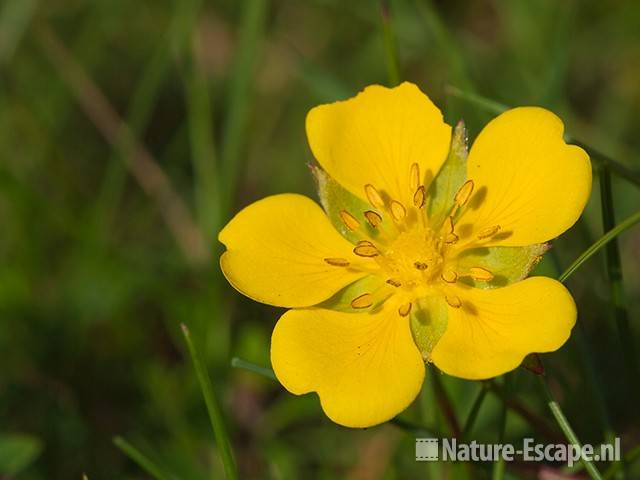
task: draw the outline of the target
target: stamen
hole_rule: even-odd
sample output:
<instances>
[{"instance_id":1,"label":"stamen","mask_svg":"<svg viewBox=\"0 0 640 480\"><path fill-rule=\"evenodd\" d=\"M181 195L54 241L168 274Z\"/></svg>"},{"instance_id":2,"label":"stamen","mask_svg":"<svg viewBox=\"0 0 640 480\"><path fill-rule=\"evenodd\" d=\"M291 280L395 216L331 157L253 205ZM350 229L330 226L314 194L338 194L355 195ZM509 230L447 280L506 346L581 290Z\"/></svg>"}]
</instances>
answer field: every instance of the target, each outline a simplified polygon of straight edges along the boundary
<instances>
[{"instance_id":1,"label":"stamen","mask_svg":"<svg viewBox=\"0 0 640 480\"><path fill-rule=\"evenodd\" d=\"M445 296L446 301L451 307L455 308L459 308L463 305L459 297L455 296Z\"/></svg>"},{"instance_id":2,"label":"stamen","mask_svg":"<svg viewBox=\"0 0 640 480\"><path fill-rule=\"evenodd\" d=\"M324 258L324 261L330 265L344 267L349 266L349 261L343 258Z\"/></svg>"},{"instance_id":3,"label":"stamen","mask_svg":"<svg viewBox=\"0 0 640 480\"><path fill-rule=\"evenodd\" d=\"M351 307L355 309L361 309L370 307L373 303L373 295L369 293L365 293L355 298L351 302Z\"/></svg>"},{"instance_id":4,"label":"stamen","mask_svg":"<svg viewBox=\"0 0 640 480\"><path fill-rule=\"evenodd\" d=\"M382 222L383 220L381 216L377 213L373 211L369 210L364 212L364 215L368 222L373 228L377 228Z\"/></svg>"},{"instance_id":5,"label":"stamen","mask_svg":"<svg viewBox=\"0 0 640 480\"><path fill-rule=\"evenodd\" d=\"M446 244L453 244L457 242L459 237L454 233L454 228L453 219L450 215L445 221L443 227L447 233L444 240Z\"/></svg>"},{"instance_id":6,"label":"stamen","mask_svg":"<svg viewBox=\"0 0 640 480\"><path fill-rule=\"evenodd\" d=\"M458 241L459 237L455 234L453 233L449 233L445 238L445 243L448 244L454 244Z\"/></svg>"},{"instance_id":7,"label":"stamen","mask_svg":"<svg viewBox=\"0 0 640 480\"><path fill-rule=\"evenodd\" d=\"M399 222L399 221L403 220L406 215L406 210L404 206L399 202L395 200L392 200L391 205L391 212L394 219Z\"/></svg>"},{"instance_id":8,"label":"stamen","mask_svg":"<svg viewBox=\"0 0 640 480\"><path fill-rule=\"evenodd\" d=\"M420 171L418 163L414 163L411 165L410 174L410 185L411 191L415 191L418 187L420 183Z\"/></svg>"},{"instance_id":9,"label":"stamen","mask_svg":"<svg viewBox=\"0 0 640 480\"><path fill-rule=\"evenodd\" d=\"M458 276L456 272L452 270L444 270L441 276L442 280L448 283L456 283Z\"/></svg>"},{"instance_id":10,"label":"stamen","mask_svg":"<svg viewBox=\"0 0 640 480\"><path fill-rule=\"evenodd\" d=\"M469 274L474 280L491 281L495 276L489 271L481 267L473 267L469 269Z\"/></svg>"},{"instance_id":11,"label":"stamen","mask_svg":"<svg viewBox=\"0 0 640 480\"><path fill-rule=\"evenodd\" d=\"M379 251L377 249L370 241L363 240L359 241L353 251L356 255L364 257L374 257L379 255Z\"/></svg>"},{"instance_id":12,"label":"stamen","mask_svg":"<svg viewBox=\"0 0 640 480\"><path fill-rule=\"evenodd\" d=\"M379 209L384 208L384 201L378 191L374 186L370 184L366 184L364 188L365 189L365 193L370 204L375 208Z\"/></svg>"},{"instance_id":13,"label":"stamen","mask_svg":"<svg viewBox=\"0 0 640 480\"><path fill-rule=\"evenodd\" d=\"M342 221L349 230L354 231L358 229L359 229L360 225L359 221L352 215L348 212L345 210L340 211L340 216Z\"/></svg>"},{"instance_id":14,"label":"stamen","mask_svg":"<svg viewBox=\"0 0 640 480\"><path fill-rule=\"evenodd\" d=\"M391 285L397 288L401 286L401 282L395 279L391 278L387 280L386 283Z\"/></svg>"},{"instance_id":15,"label":"stamen","mask_svg":"<svg viewBox=\"0 0 640 480\"><path fill-rule=\"evenodd\" d=\"M469 199L472 193L474 188L474 184L473 180L467 180L457 192L454 198L454 203L459 207L464 205Z\"/></svg>"},{"instance_id":16,"label":"stamen","mask_svg":"<svg viewBox=\"0 0 640 480\"><path fill-rule=\"evenodd\" d=\"M496 225L494 226L485 228L481 230L477 233L477 238L480 239L485 239L490 237L494 235L501 229L500 225Z\"/></svg>"},{"instance_id":17,"label":"stamen","mask_svg":"<svg viewBox=\"0 0 640 480\"><path fill-rule=\"evenodd\" d=\"M428 264L423 262L416 261L414 264L414 267L419 270L423 271L427 269L428 268Z\"/></svg>"},{"instance_id":18,"label":"stamen","mask_svg":"<svg viewBox=\"0 0 640 480\"><path fill-rule=\"evenodd\" d=\"M399 307L398 312L400 316L405 317L409 314L412 308L412 303L410 302L405 304L404 304Z\"/></svg>"},{"instance_id":19,"label":"stamen","mask_svg":"<svg viewBox=\"0 0 640 480\"><path fill-rule=\"evenodd\" d=\"M417 189L414 194L413 199L414 206L417 208L421 208L424 205L425 201L425 187L421 185Z\"/></svg>"}]
</instances>

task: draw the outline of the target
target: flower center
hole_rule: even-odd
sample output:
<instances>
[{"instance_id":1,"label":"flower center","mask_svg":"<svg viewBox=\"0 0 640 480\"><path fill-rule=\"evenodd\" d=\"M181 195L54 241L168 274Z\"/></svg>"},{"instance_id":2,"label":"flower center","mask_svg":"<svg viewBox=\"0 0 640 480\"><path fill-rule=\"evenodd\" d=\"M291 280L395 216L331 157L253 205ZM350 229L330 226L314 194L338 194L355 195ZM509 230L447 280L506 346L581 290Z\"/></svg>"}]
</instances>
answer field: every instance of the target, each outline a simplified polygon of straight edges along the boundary
<instances>
[{"instance_id":1,"label":"flower center","mask_svg":"<svg viewBox=\"0 0 640 480\"><path fill-rule=\"evenodd\" d=\"M394 241L375 259L386 276L406 289L411 290L418 286L430 284L441 276L444 261L444 251L442 239L435 236L431 230L417 227L400 233Z\"/></svg>"},{"instance_id":2,"label":"flower center","mask_svg":"<svg viewBox=\"0 0 640 480\"><path fill-rule=\"evenodd\" d=\"M461 270L456 268L456 257L463 249L478 246L501 230L498 225L478 231L475 238L461 246L455 228L454 220L473 194L474 184L472 180L467 180L456 193L449 213L441 225L431 225L424 210L426 197L425 188L420 182L419 164L413 164L410 171L411 192L406 199L397 200L382 194L371 184L364 185L364 192L373 210L362 212L363 218L371 229L365 228L357 218L345 210L340 212L341 221L348 230L362 234L363 239L356 244L353 250L355 256L374 259L379 269L371 271L370 266L362 269L384 278L387 285L381 291L363 293L352 300L351 305L354 309L364 309L396 296L399 316L406 317L411 311L413 302L420 298L440 293L451 307L460 308L463 302L451 292L451 285L457 282L459 278L466 277L482 281L492 281L493 274L480 266ZM357 269L361 267L343 258L324 258L325 262L333 266ZM389 294L389 288L395 289ZM370 234L373 229L375 235Z\"/></svg>"}]
</instances>

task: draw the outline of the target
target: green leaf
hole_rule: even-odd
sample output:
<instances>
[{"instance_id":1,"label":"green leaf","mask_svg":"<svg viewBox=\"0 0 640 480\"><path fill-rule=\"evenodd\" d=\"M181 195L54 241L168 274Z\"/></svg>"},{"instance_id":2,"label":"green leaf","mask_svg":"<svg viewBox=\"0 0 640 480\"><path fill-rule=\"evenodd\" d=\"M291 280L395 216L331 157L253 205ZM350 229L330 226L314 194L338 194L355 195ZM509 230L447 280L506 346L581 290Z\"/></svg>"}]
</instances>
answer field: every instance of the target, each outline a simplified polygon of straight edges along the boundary
<instances>
[{"instance_id":1,"label":"green leaf","mask_svg":"<svg viewBox=\"0 0 640 480\"><path fill-rule=\"evenodd\" d=\"M338 232L345 238L354 244L363 239L364 231L371 238L375 239L382 233L377 229L370 226L364 215L364 211L373 211L384 217L383 213L374 209L371 205L350 192L343 187L324 171L320 167L312 166L312 172L316 180L317 184L320 201L329 219ZM345 210L359 221L362 226L360 233L351 231L344 223L341 218L340 213Z\"/></svg>"},{"instance_id":2,"label":"green leaf","mask_svg":"<svg viewBox=\"0 0 640 480\"><path fill-rule=\"evenodd\" d=\"M468 140L464 122L460 121L455 128L453 132L449 155L440 170L431 184L428 188L426 200L426 209L428 217L432 226L438 226L443 222L451 209L453 205L455 195L466 180L466 165L468 153Z\"/></svg>"},{"instance_id":3,"label":"green leaf","mask_svg":"<svg viewBox=\"0 0 640 480\"><path fill-rule=\"evenodd\" d=\"M20 434L2 434L0 437L0 475L14 476L25 469L35 461L42 451L42 444L38 439L32 436Z\"/></svg>"},{"instance_id":4,"label":"green leaf","mask_svg":"<svg viewBox=\"0 0 640 480\"><path fill-rule=\"evenodd\" d=\"M414 340L420 351L425 361L429 361L432 350L446 330L448 318L448 311L446 303L443 297L437 296L420 299L411 314L411 329Z\"/></svg>"},{"instance_id":5,"label":"green leaf","mask_svg":"<svg viewBox=\"0 0 640 480\"><path fill-rule=\"evenodd\" d=\"M550 248L550 244L536 244L531 246L521 247L482 247L466 250L460 253L457 260L457 271L463 272L473 267L481 267L491 272L495 277L490 281L479 281L466 277L460 280L476 288L486 289L502 287L516 282L525 279L539 261L544 253Z\"/></svg>"}]
</instances>

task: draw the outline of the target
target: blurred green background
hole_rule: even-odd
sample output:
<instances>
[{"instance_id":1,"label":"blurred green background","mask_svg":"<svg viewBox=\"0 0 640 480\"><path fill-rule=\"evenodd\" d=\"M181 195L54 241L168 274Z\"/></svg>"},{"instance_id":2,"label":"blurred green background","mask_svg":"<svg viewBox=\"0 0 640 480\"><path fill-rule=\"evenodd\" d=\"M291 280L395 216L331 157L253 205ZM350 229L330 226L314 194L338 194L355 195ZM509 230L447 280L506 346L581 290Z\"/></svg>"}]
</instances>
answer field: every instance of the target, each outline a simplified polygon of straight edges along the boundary
<instances>
[{"instance_id":1,"label":"blurred green background","mask_svg":"<svg viewBox=\"0 0 640 480\"><path fill-rule=\"evenodd\" d=\"M204 355L229 426L242 479L330 479L489 478L491 465L424 464L414 461L414 437L422 435L403 423L355 431L332 424L322 413L315 396L294 397L270 379L229 365L234 356L268 367L270 331L281 311L251 302L232 290L219 273L217 231L242 207L266 195L287 191L315 195L304 128L305 113L314 105L351 96L370 83L388 84L380 3L374 1L194 0L56 0L1 0L0 19L0 478L43 479L133 479L150 478L111 442L119 434L180 479L224 478L202 397L178 325L187 323ZM415 82L441 107L450 123L465 118L472 140L495 112L460 96L476 93L508 105L542 105L562 116L570 134L636 172L640 172L640 3L633 1L459 1L395 0L389 6L402 78ZM630 367L639 357L626 349L638 341L640 304L640 228L619 237L623 282L610 284L602 253L589 261L567 282L579 307L579 326L560 352L544 356L550 385L581 440L596 443L618 434L628 454L640 443L638 384ZM497 382L508 401L506 438L514 442L526 435L553 442L564 438L551 416L533 374L521 368ZM451 434L434 375L439 377L461 424L483 385L439 375L433 370L418 401L401 416L402 421ZM592 197L583 219L557 243L538 270L554 276L603 233L598 179L596 175ZM489 392L469 438L496 443L503 409L497 395ZM640 206L640 189L613 175L615 221L625 218ZM507 478L574 478L557 464L508 464ZM639 468L630 462L626 478L640 478ZM611 305L612 291L618 299L617 311Z\"/></svg>"}]
</instances>

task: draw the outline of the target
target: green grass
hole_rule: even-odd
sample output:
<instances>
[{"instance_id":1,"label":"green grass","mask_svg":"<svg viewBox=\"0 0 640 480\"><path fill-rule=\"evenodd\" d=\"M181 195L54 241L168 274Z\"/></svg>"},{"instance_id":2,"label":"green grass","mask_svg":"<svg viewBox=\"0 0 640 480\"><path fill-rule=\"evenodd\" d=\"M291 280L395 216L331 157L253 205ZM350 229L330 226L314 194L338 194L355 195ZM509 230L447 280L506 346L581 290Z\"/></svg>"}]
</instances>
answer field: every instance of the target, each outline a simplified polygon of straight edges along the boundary
<instances>
[{"instance_id":1,"label":"green grass","mask_svg":"<svg viewBox=\"0 0 640 480\"><path fill-rule=\"evenodd\" d=\"M12 444L11 478L30 480L82 478L97 480L152 478L237 478L258 478L390 478L534 478L530 471L510 463L487 465L426 464L414 462L414 437L460 434L471 440L518 442L522 437L598 444L619 434L623 439L624 460L577 465L573 471L603 479L634 479L640 475L637 394L640 299L640 212L640 157L638 68L640 5L629 0L610 5L594 1L437 2L430 0L399 0L366 2L257 0L101 2L5 0L0 11L0 438L22 440ZM290 396L275 380L269 365L269 335L281 311L244 299L229 286L219 271L217 232L242 206L271 193L294 192L315 196L307 165L312 159L304 134L305 114L314 105L349 97L371 83L391 84L410 79L427 92L452 124L464 117L472 141L488 120L511 105L543 105L564 119L569 140L588 150L595 168L592 197L579 223L556 242L535 273L561 278L575 297L580 317L571 339L559 352L542 356L546 383L524 368L488 383L469 382L431 372L419 400L390 424L357 432L335 426L324 417L315 396ZM187 346L180 325L191 328ZM547 466L556 473L566 472L557 464Z\"/></svg>"}]
</instances>

